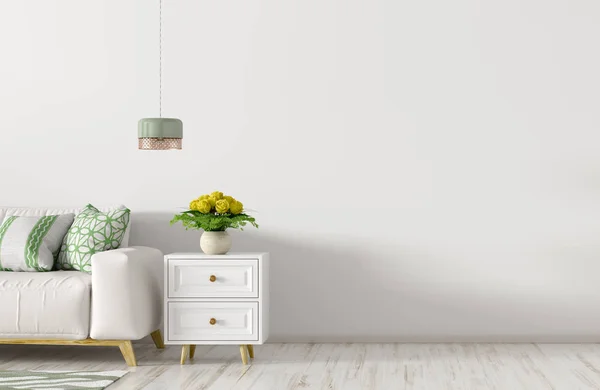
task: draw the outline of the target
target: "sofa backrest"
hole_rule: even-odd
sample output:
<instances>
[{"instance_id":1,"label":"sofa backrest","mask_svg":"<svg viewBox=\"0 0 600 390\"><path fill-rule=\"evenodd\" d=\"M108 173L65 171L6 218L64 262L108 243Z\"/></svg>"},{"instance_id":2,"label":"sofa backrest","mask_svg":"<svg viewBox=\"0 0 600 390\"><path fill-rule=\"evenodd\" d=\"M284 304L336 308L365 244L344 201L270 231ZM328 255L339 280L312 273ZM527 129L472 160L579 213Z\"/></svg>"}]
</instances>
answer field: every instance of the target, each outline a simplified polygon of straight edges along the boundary
<instances>
[{"instance_id":1,"label":"sofa backrest","mask_svg":"<svg viewBox=\"0 0 600 390\"><path fill-rule=\"evenodd\" d=\"M73 209L34 208L12 207L4 207L0 206L0 225L6 217L13 216L39 216L58 215L72 213L76 215L83 210L83 208ZM129 224L127 227L121 245L122 249L129 246L129 240L131 225L131 218ZM110 207L104 207L98 208L100 211L105 212L123 206L114 206Z\"/></svg>"}]
</instances>

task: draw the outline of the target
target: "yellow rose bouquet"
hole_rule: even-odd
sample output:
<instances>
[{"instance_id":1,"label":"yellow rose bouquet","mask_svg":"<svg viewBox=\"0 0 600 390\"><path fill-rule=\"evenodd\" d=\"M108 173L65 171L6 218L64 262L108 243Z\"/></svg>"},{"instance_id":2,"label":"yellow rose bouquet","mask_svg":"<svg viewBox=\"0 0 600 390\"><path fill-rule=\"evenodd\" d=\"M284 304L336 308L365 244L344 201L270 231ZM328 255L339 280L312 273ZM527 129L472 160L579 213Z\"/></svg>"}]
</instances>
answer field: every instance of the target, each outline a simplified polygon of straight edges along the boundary
<instances>
[{"instance_id":1,"label":"yellow rose bouquet","mask_svg":"<svg viewBox=\"0 0 600 390\"><path fill-rule=\"evenodd\" d=\"M203 195L191 201L189 205L189 210L183 212L175 215L171 221L171 225L180 221L186 229L190 229L203 230L209 232L224 231L229 228L244 230L242 229L248 223L257 228L259 227L254 218L244 213L244 208L242 203L230 196L226 195L219 191L215 191L210 194Z\"/></svg>"}]
</instances>

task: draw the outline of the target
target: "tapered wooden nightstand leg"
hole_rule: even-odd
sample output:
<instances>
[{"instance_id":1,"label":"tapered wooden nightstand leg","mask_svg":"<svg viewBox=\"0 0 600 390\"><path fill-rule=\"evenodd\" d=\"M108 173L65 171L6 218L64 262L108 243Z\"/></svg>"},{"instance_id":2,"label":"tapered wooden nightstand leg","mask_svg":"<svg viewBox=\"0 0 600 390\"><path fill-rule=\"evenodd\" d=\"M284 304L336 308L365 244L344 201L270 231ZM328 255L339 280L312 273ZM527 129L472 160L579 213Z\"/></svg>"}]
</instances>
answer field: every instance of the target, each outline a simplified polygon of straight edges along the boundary
<instances>
[{"instance_id":1,"label":"tapered wooden nightstand leg","mask_svg":"<svg viewBox=\"0 0 600 390\"><path fill-rule=\"evenodd\" d=\"M193 359L195 355L196 345L190 345L189 358L192 359Z\"/></svg>"},{"instance_id":2,"label":"tapered wooden nightstand leg","mask_svg":"<svg viewBox=\"0 0 600 390\"><path fill-rule=\"evenodd\" d=\"M246 365L248 364L248 355L246 345L240 345L240 351L243 364Z\"/></svg>"},{"instance_id":3,"label":"tapered wooden nightstand leg","mask_svg":"<svg viewBox=\"0 0 600 390\"><path fill-rule=\"evenodd\" d=\"M252 360L254 357L254 352L253 345L247 345L248 352L249 354L249 356Z\"/></svg>"},{"instance_id":4,"label":"tapered wooden nightstand leg","mask_svg":"<svg viewBox=\"0 0 600 390\"><path fill-rule=\"evenodd\" d=\"M190 350L190 345L184 345L182 346L181 359L181 363L182 365L185 364L185 361L188 356L189 356Z\"/></svg>"}]
</instances>

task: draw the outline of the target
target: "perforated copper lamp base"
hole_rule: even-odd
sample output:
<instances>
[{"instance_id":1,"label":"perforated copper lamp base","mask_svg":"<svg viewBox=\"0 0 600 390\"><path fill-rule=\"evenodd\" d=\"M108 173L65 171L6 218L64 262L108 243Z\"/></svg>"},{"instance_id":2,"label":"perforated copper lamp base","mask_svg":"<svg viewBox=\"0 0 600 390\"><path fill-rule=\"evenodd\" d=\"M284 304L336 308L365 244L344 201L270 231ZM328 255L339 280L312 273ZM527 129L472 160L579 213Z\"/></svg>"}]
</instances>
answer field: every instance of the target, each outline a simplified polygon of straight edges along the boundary
<instances>
[{"instance_id":1,"label":"perforated copper lamp base","mask_svg":"<svg viewBox=\"0 0 600 390\"><path fill-rule=\"evenodd\" d=\"M170 138L138 138L138 148L141 150L166 150L175 149L179 150L182 149L182 139Z\"/></svg>"}]
</instances>

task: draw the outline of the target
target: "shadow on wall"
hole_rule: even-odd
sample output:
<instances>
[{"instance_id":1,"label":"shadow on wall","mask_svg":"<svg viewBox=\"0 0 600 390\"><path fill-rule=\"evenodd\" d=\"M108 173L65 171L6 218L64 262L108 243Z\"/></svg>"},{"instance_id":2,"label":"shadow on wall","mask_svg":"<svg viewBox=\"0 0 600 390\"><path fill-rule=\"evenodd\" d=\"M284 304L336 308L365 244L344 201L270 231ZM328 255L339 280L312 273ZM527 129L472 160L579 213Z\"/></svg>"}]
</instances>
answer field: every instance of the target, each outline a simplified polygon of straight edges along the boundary
<instances>
[{"instance_id":1,"label":"shadow on wall","mask_svg":"<svg viewBox=\"0 0 600 390\"><path fill-rule=\"evenodd\" d=\"M574 305L561 286L557 289L544 286L538 291L531 290L529 286L517 289L495 274L484 261L471 262L440 251L424 253L394 244L376 246L343 237L278 236L249 228L243 232L233 231L233 251L268 251L271 255L271 341L332 342L443 341L595 341L599 338L596 325L600 323L600 314L591 315L585 307ZM199 231L186 231L180 226L169 226L172 213L136 213L132 221L131 244L155 247L165 252L199 252ZM572 321L586 316L588 321ZM598 301L597 295L588 297Z\"/></svg>"}]
</instances>

